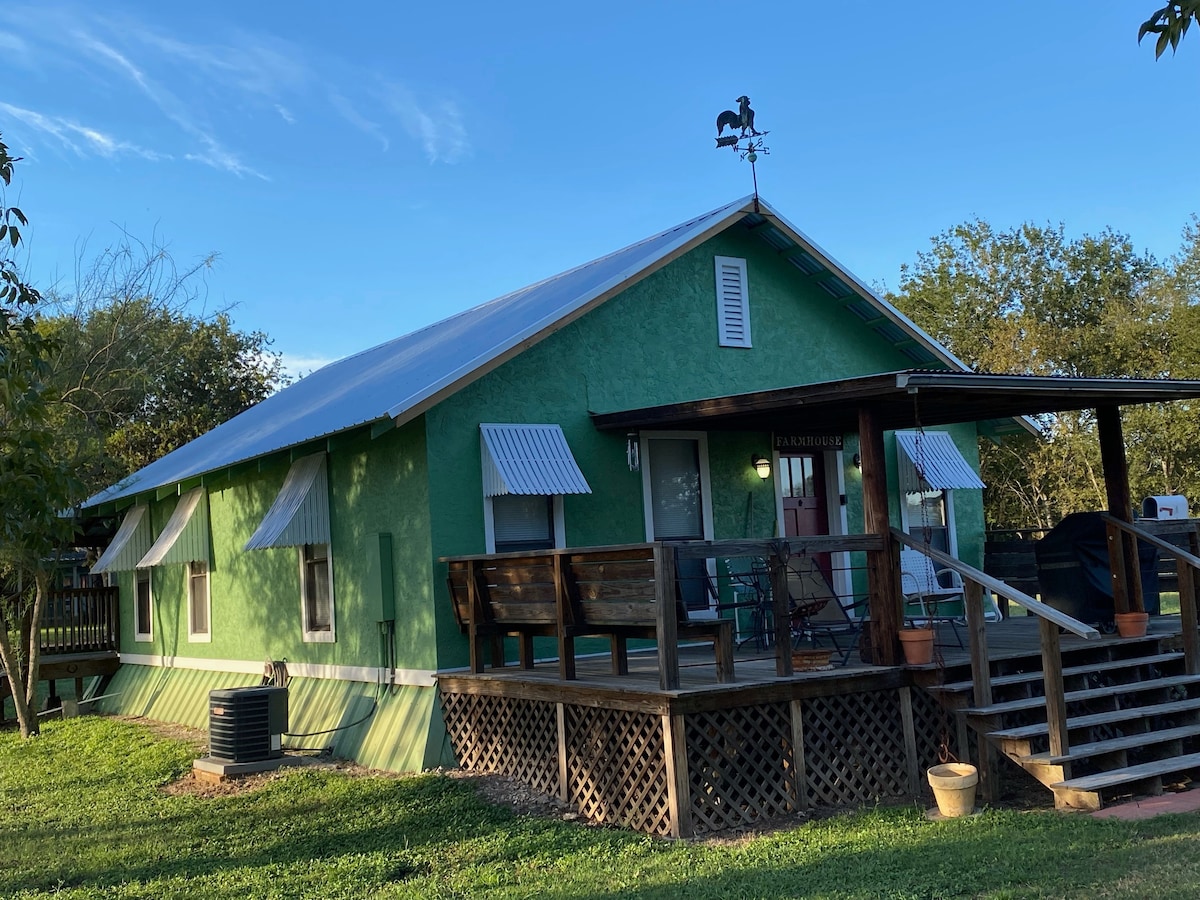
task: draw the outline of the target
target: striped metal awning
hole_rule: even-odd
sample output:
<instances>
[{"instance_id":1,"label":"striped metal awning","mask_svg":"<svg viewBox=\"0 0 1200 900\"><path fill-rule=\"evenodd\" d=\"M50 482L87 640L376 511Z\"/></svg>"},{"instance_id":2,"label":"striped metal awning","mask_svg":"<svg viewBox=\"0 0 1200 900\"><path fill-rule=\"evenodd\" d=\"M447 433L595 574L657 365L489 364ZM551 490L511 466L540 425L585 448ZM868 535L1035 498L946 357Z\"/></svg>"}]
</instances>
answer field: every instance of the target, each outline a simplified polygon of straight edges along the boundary
<instances>
[{"instance_id":1,"label":"striped metal awning","mask_svg":"<svg viewBox=\"0 0 1200 900\"><path fill-rule=\"evenodd\" d=\"M969 489L981 489L985 486L978 474L962 455L947 432L929 431L925 432L895 432L898 451L898 478L900 489L907 494L932 490Z\"/></svg>"},{"instance_id":2,"label":"striped metal awning","mask_svg":"<svg viewBox=\"0 0 1200 900\"><path fill-rule=\"evenodd\" d=\"M489 497L508 494L533 495L583 494L592 492L572 454L561 427L556 424L481 424L484 494Z\"/></svg>"},{"instance_id":3,"label":"striped metal awning","mask_svg":"<svg viewBox=\"0 0 1200 900\"><path fill-rule=\"evenodd\" d=\"M311 544L326 544L330 543L329 500L326 453L317 453L298 459L291 465L280 491L266 515L245 546L245 550L301 546Z\"/></svg>"},{"instance_id":4,"label":"striped metal awning","mask_svg":"<svg viewBox=\"0 0 1200 900\"><path fill-rule=\"evenodd\" d=\"M138 505L131 508L124 518L112 541L89 572L94 575L109 572L130 571L136 568L140 559L144 556L153 543L152 529L147 505Z\"/></svg>"},{"instance_id":5,"label":"striped metal awning","mask_svg":"<svg viewBox=\"0 0 1200 900\"><path fill-rule=\"evenodd\" d=\"M181 496L175 509L159 537L137 564L137 568L147 568L160 565L181 564L196 561L210 562L210 550L207 497L205 488L198 487Z\"/></svg>"}]
</instances>

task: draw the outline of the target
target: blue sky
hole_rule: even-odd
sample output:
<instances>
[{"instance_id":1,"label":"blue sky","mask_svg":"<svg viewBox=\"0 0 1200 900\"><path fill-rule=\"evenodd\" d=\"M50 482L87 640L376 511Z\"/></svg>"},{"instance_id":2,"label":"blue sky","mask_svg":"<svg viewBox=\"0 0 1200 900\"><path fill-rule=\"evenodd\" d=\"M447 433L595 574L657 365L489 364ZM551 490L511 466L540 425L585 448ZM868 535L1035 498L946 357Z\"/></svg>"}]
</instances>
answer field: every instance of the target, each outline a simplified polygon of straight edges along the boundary
<instances>
[{"instance_id":1,"label":"blue sky","mask_svg":"<svg viewBox=\"0 0 1200 900\"><path fill-rule=\"evenodd\" d=\"M1063 223L1072 235L1112 226L1161 258L1172 253L1198 201L1200 33L1155 63L1152 45L1137 46L1136 29L1160 1L1081 3L1075 0L853 4L804 2L468 3L254 2L68 4L11 0L0 7L0 132L19 155L16 198L32 222L26 269L39 286L69 285L76 262L117 241L122 228L141 240L163 239L180 265L219 253L206 285L209 308L230 305L238 328L265 330L298 371L363 349L640 239L751 192L749 165L714 147L715 115L748 93L772 152L758 165L760 192L785 216L868 284L892 287L933 235L976 215L1004 228L1026 220Z\"/></svg>"}]
</instances>

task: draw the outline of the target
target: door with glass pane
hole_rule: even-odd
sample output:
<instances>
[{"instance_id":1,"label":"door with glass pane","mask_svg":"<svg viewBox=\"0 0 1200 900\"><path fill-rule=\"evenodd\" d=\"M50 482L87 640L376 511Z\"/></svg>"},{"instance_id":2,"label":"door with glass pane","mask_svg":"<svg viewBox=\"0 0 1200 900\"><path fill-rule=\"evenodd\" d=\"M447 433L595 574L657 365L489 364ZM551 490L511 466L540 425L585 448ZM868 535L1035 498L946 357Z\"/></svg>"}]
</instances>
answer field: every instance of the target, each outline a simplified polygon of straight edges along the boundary
<instances>
[{"instance_id":1,"label":"door with glass pane","mask_svg":"<svg viewBox=\"0 0 1200 900\"><path fill-rule=\"evenodd\" d=\"M695 437L650 437L644 439L644 483L647 490L647 535L653 540L702 540L711 538L711 511L705 492L704 468L707 462L702 439ZM704 560L685 560L680 562L679 577L680 594L688 611L703 612L710 610L710 599L706 583L707 572Z\"/></svg>"},{"instance_id":2,"label":"door with glass pane","mask_svg":"<svg viewBox=\"0 0 1200 900\"><path fill-rule=\"evenodd\" d=\"M790 536L824 535L829 533L829 521L823 453L780 454L777 472L783 505L785 535ZM815 560L828 579L832 576L830 554L818 554Z\"/></svg>"}]
</instances>

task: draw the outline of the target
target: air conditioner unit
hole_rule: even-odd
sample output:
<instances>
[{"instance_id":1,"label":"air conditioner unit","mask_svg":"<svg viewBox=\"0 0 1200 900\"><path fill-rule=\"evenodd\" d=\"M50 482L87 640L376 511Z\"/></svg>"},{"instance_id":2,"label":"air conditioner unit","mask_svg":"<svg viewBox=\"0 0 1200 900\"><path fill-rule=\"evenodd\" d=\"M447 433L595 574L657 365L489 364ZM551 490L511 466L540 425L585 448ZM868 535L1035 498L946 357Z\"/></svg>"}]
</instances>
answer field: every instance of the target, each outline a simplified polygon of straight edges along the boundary
<instances>
[{"instance_id":1,"label":"air conditioner unit","mask_svg":"<svg viewBox=\"0 0 1200 900\"><path fill-rule=\"evenodd\" d=\"M263 686L212 690L209 695L209 750L211 758L234 763L257 762L282 756L282 736L288 729L288 692L286 687Z\"/></svg>"}]
</instances>

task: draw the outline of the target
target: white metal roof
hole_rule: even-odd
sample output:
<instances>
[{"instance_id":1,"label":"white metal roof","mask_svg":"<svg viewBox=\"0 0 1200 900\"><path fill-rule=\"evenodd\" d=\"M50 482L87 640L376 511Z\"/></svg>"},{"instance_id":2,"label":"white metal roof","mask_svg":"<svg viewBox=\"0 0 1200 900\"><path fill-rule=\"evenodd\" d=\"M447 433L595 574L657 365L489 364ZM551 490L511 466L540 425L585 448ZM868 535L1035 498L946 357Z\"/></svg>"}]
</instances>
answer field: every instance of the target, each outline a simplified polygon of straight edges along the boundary
<instances>
[{"instance_id":1,"label":"white metal roof","mask_svg":"<svg viewBox=\"0 0 1200 900\"><path fill-rule=\"evenodd\" d=\"M900 489L908 494L929 490L982 489L985 485L975 471L962 455L948 433L939 431L920 432L896 432L897 446L902 455L898 460L898 478Z\"/></svg>"},{"instance_id":2,"label":"white metal roof","mask_svg":"<svg viewBox=\"0 0 1200 900\"><path fill-rule=\"evenodd\" d=\"M211 560L208 530L207 497L205 488L198 487L182 495L168 522L151 548L137 564L137 568Z\"/></svg>"},{"instance_id":3,"label":"white metal roof","mask_svg":"<svg viewBox=\"0 0 1200 900\"><path fill-rule=\"evenodd\" d=\"M136 568L138 562L147 552L153 543L153 537L147 505L138 505L131 508L126 514L111 543L90 570L93 575L109 572L130 571Z\"/></svg>"},{"instance_id":4,"label":"white metal roof","mask_svg":"<svg viewBox=\"0 0 1200 900\"><path fill-rule=\"evenodd\" d=\"M243 549L248 550L330 543L329 509L326 453L317 453L300 458L293 463L275 500L260 524Z\"/></svg>"},{"instance_id":5,"label":"white metal roof","mask_svg":"<svg viewBox=\"0 0 1200 900\"><path fill-rule=\"evenodd\" d=\"M623 249L322 368L83 502L85 508L151 491L360 426L389 419L401 425L461 387L486 373L526 346L556 331L593 307L719 231L745 219L769 243L794 255L787 257L807 274L820 273L818 283L852 312L872 320L866 325L928 363L963 370L967 368L896 310L842 268L763 202L748 196Z\"/></svg>"},{"instance_id":6,"label":"white metal roof","mask_svg":"<svg viewBox=\"0 0 1200 900\"><path fill-rule=\"evenodd\" d=\"M547 495L591 493L591 489L574 458L561 427L556 424L480 424L484 465L484 494L490 497L507 494L532 495Z\"/></svg>"}]
</instances>

